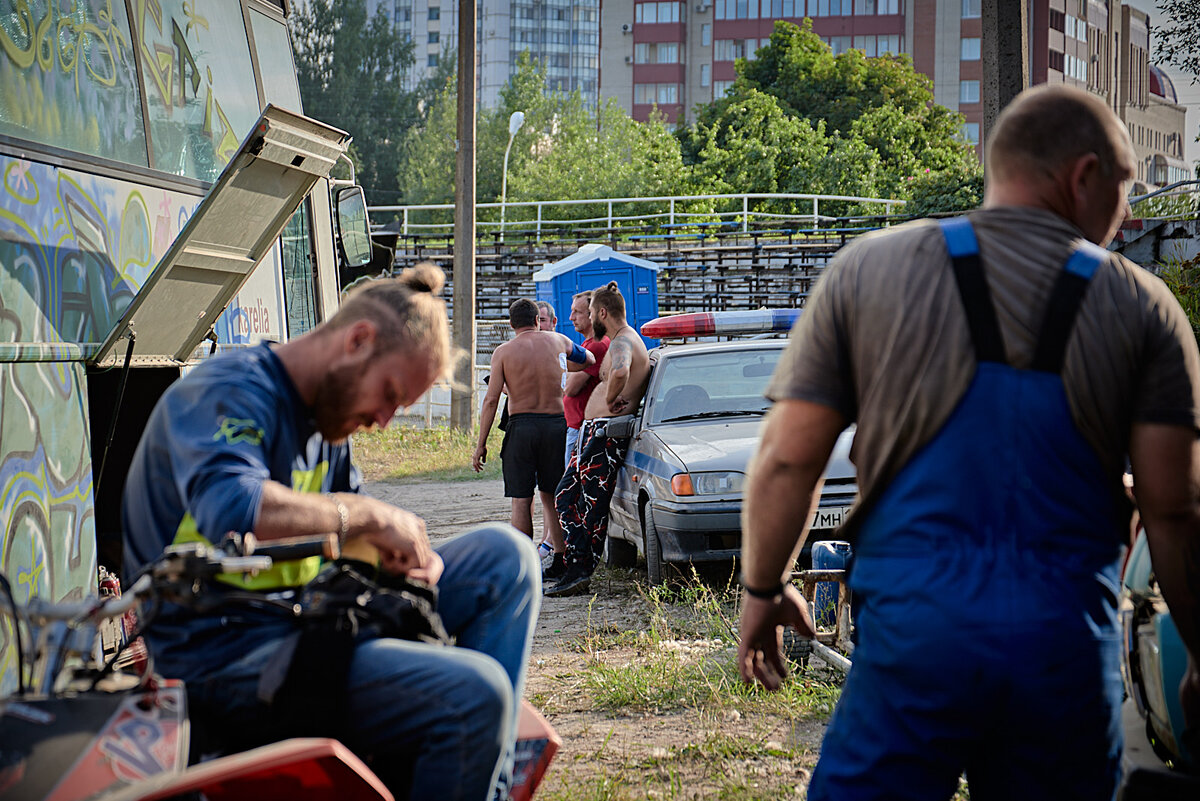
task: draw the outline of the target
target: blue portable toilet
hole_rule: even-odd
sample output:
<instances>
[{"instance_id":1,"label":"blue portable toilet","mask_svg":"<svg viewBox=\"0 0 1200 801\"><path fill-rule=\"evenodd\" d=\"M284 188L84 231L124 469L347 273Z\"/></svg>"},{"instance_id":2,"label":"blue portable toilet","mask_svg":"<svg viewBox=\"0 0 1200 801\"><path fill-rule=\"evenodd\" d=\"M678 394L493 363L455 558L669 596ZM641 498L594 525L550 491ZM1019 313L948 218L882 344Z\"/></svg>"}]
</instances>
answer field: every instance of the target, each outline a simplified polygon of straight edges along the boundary
<instances>
[{"instance_id":1,"label":"blue portable toilet","mask_svg":"<svg viewBox=\"0 0 1200 801\"><path fill-rule=\"evenodd\" d=\"M591 243L583 246L575 253L557 262L547 264L533 275L537 300L549 302L555 309L558 319L557 330L578 343L583 340L568 320L573 296L583 291L601 288L610 281L616 281L625 300L627 322L639 331L642 324L658 317L657 265L652 262L616 251L607 245ZM648 348L658 346L658 340L642 337Z\"/></svg>"}]
</instances>

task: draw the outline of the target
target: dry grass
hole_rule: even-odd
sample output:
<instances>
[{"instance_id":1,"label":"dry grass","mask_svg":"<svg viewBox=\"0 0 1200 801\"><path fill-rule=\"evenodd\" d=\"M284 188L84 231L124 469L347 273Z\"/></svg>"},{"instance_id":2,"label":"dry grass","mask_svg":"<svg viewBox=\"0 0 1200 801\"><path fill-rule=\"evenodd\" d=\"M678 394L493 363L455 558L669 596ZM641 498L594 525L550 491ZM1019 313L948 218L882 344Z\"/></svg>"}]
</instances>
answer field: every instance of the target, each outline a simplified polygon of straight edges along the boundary
<instances>
[{"instance_id":1,"label":"dry grass","mask_svg":"<svg viewBox=\"0 0 1200 801\"><path fill-rule=\"evenodd\" d=\"M477 430L469 435L445 426L426 428L403 424L397 424L382 430L377 429L356 434L353 439L355 460L367 481L384 481L395 483L410 481L455 481L473 479L492 479L501 477L499 454L503 433L493 427L488 440L488 459L482 472L475 473L470 463L477 438Z\"/></svg>"}]
</instances>

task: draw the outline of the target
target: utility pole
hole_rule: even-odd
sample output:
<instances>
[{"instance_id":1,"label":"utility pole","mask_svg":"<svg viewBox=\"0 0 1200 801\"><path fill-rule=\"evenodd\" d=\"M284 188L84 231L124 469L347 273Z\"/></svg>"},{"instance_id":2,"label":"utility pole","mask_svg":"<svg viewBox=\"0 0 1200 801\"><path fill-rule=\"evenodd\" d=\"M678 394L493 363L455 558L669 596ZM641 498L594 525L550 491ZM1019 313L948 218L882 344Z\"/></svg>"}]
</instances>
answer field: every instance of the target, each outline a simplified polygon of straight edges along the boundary
<instances>
[{"instance_id":1,"label":"utility pole","mask_svg":"<svg viewBox=\"0 0 1200 801\"><path fill-rule=\"evenodd\" d=\"M451 390L451 427L470 433L473 427L475 409L474 404L476 335L475 328L475 232L476 167L475 162L476 130L476 0L458 0L457 113L453 280L453 343L463 358L458 361Z\"/></svg>"},{"instance_id":2,"label":"utility pole","mask_svg":"<svg viewBox=\"0 0 1200 801\"><path fill-rule=\"evenodd\" d=\"M1027 2L1009 0L982 0L981 12L982 34L982 72L983 130L980 135L985 147L991 130L1001 110L1028 85L1028 47Z\"/></svg>"}]
</instances>

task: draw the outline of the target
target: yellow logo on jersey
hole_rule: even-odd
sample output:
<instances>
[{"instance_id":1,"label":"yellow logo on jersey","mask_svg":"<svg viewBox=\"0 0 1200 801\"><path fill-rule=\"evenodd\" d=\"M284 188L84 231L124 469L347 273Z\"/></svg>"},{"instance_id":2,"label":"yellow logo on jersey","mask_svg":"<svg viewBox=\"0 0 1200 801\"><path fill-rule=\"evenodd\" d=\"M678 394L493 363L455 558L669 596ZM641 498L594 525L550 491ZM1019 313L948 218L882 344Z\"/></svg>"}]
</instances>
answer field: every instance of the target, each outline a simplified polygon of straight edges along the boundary
<instances>
[{"instance_id":1,"label":"yellow logo on jersey","mask_svg":"<svg viewBox=\"0 0 1200 801\"><path fill-rule=\"evenodd\" d=\"M213 441L224 439L230 444L236 444L244 442L257 446L262 444L264 433L262 429L256 426L256 422L250 419L242 419L226 417L222 417L220 427L213 437Z\"/></svg>"}]
</instances>

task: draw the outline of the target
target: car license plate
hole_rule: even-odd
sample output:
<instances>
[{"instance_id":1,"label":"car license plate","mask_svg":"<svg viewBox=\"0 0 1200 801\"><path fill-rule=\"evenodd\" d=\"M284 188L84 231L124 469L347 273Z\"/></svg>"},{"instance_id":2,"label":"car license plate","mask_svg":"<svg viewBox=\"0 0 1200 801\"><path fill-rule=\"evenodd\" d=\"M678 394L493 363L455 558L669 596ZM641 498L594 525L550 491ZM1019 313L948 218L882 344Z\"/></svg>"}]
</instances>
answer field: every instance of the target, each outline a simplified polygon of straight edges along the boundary
<instances>
[{"instance_id":1,"label":"car license plate","mask_svg":"<svg viewBox=\"0 0 1200 801\"><path fill-rule=\"evenodd\" d=\"M822 507L814 510L810 523L810 528L815 530L834 529L842 525L852 508L851 506L835 506L831 507Z\"/></svg>"}]
</instances>

